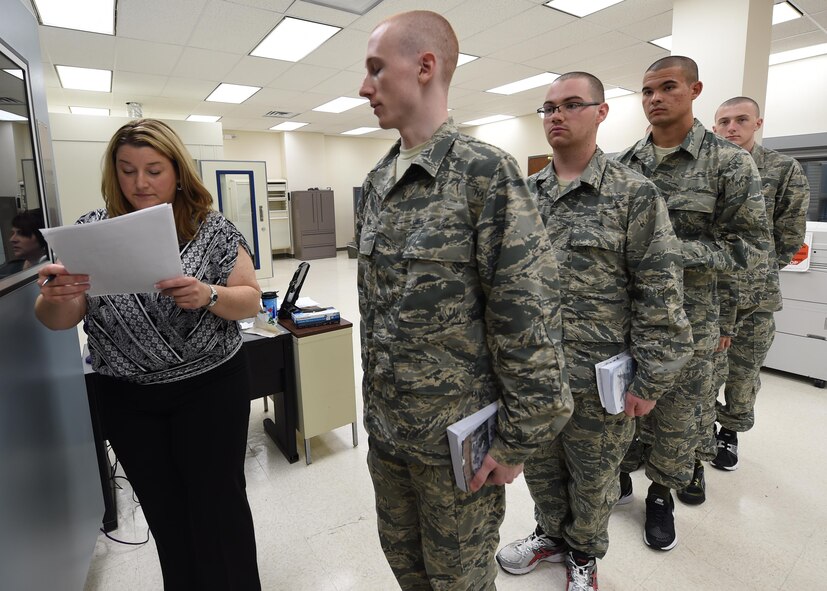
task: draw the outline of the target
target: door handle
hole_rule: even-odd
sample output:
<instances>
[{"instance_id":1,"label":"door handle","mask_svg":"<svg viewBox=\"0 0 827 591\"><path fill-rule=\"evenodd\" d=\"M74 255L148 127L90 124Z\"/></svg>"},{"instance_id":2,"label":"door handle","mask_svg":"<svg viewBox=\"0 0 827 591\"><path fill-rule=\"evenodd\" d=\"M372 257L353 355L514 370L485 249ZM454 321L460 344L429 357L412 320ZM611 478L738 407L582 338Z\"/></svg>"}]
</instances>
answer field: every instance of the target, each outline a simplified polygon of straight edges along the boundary
<instances>
[{"instance_id":1,"label":"door handle","mask_svg":"<svg viewBox=\"0 0 827 591\"><path fill-rule=\"evenodd\" d=\"M259 205L259 218L260 222L264 222L263 207L262 205Z\"/></svg>"}]
</instances>

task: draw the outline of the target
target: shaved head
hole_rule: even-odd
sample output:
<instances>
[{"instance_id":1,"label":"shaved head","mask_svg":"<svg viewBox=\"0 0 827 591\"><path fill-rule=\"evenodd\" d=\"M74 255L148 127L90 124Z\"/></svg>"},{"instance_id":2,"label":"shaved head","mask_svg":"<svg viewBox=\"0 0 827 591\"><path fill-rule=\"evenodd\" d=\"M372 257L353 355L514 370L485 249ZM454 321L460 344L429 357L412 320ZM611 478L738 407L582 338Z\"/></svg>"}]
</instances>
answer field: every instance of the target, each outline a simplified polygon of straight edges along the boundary
<instances>
[{"instance_id":1,"label":"shaved head","mask_svg":"<svg viewBox=\"0 0 827 591\"><path fill-rule=\"evenodd\" d=\"M404 54L415 56L425 52L430 52L434 54L439 64L440 79L447 89L450 83L458 61L458 41L455 33L449 22L442 16L434 12L422 10L416 10L391 16L378 25L375 30L383 26L392 27L397 36L400 51Z\"/></svg>"},{"instance_id":2,"label":"shaved head","mask_svg":"<svg viewBox=\"0 0 827 591\"><path fill-rule=\"evenodd\" d=\"M590 99L592 101L601 103L605 101L604 87L601 81L596 77L590 73L578 71L574 71L563 74L556 79L551 83L553 84L571 79L582 79L587 82L591 94Z\"/></svg>"},{"instance_id":3,"label":"shaved head","mask_svg":"<svg viewBox=\"0 0 827 591\"><path fill-rule=\"evenodd\" d=\"M757 102L751 98L743 96L740 96L729 99L721 104L718 109L719 111L723 108L728 107L739 105L743 103L746 103L752 106L756 118L760 117L760 108Z\"/></svg>"},{"instance_id":4,"label":"shaved head","mask_svg":"<svg viewBox=\"0 0 827 591\"><path fill-rule=\"evenodd\" d=\"M663 69L672 68L678 68L683 72L687 83L692 84L699 81L698 67L696 62L690 58L683 56L669 56L658 60L648 67L647 72L655 72Z\"/></svg>"}]
</instances>

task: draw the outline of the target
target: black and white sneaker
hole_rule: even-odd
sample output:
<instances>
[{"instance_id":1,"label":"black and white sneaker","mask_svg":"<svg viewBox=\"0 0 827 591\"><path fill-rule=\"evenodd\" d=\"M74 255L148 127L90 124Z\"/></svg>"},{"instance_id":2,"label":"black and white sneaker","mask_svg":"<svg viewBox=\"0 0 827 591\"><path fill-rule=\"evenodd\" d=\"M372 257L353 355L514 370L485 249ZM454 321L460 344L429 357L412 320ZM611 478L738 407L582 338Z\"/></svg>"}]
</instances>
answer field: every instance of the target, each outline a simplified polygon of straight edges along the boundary
<instances>
[{"instance_id":1,"label":"black and white sneaker","mask_svg":"<svg viewBox=\"0 0 827 591\"><path fill-rule=\"evenodd\" d=\"M693 505L699 505L705 502L705 492L706 488L703 463L696 459L694 467L692 479L689 485L685 488L677 492L677 496L680 501L686 504Z\"/></svg>"},{"instance_id":2,"label":"black and white sneaker","mask_svg":"<svg viewBox=\"0 0 827 591\"><path fill-rule=\"evenodd\" d=\"M722 427L716 434L717 446L717 456L710 462L713 467L721 470L730 471L736 470L738 466L738 444L737 433L729 430Z\"/></svg>"},{"instance_id":3,"label":"black and white sneaker","mask_svg":"<svg viewBox=\"0 0 827 591\"><path fill-rule=\"evenodd\" d=\"M632 502L633 498L633 483L630 474L626 472L620 472L619 478L620 484L620 495L616 505L624 505Z\"/></svg>"},{"instance_id":4,"label":"black and white sneaker","mask_svg":"<svg viewBox=\"0 0 827 591\"><path fill-rule=\"evenodd\" d=\"M644 542L649 546L656 549L665 551L670 550L676 546L677 540L674 525L674 502L670 494L665 498L650 491L646 499L646 520L644 528Z\"/></svg>"}]
</instances>

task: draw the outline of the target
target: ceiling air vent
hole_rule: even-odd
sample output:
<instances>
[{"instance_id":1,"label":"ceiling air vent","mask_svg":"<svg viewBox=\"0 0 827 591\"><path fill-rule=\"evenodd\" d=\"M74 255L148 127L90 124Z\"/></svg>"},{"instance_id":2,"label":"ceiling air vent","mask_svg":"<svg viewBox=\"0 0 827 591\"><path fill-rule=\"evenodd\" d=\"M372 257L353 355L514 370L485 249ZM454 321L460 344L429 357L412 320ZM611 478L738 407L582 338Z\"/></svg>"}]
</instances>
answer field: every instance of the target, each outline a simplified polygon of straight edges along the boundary
<instances>
[{"instance_id":1,"label":"ceiling air vent","mask_svg":"<svg viewBox=\"0 0 827 591\"><path fill-rule=\"evenodd\" d=\"M274 110L264 113L264 117L277 118L291 118L297 115L299 113L293 112L289 112Z\"/></svg>"},{"instance_id":2,"label":"ceiling air vent","mask_svg":"<svg viewBox=\"0 0 827 591\"><path fill-rule=\"evenodd\" d=\"M25 102L19 100L15 98L9 97L0 96L0 104L7 105L25 105Z\"/></svg>"}]
</instances>

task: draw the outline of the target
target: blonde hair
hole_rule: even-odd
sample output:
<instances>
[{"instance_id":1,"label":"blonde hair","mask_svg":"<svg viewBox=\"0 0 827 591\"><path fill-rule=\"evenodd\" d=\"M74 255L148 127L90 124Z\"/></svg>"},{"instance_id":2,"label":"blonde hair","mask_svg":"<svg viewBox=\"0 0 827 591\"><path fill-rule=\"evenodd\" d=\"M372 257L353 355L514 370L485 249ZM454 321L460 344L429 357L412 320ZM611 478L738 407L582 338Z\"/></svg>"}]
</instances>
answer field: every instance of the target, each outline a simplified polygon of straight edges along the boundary
<instances>
[{"instance_id":1,"label":"blonde hair","mask_svg":"<svg viewBox=\"0 0 827 591\"><path fill-rule=\"evenodd\" d=\"M136 211L123 194L118 179L116 161L118 149L125 145L136 147L150 147L170 160L173 164L178 182L176 195L172 204L175 223L179 240L188 241L194 238L200 225L206 218L211 208L213 198L197 175L192 159L180 138L167 124L155 119L139 119L126 124L116 131L110 140L104 155L101 185L101 192L110 218Z\"/></svg>"}]
</instances>

